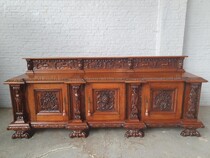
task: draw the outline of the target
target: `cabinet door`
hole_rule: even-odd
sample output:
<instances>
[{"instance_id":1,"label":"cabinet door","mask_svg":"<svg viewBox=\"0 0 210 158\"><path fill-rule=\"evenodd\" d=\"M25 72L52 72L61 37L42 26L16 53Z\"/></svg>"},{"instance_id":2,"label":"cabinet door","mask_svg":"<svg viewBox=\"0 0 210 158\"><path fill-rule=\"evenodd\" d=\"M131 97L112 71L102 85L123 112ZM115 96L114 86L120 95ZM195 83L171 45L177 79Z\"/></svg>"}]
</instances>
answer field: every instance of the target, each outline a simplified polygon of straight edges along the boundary
<instances>
[{"instance_id":1,"label":"cabinet door","mask_svg":"<svg viewBox=\"0 0 210 158\"><path fill-rule=\"evenodd\" d=\"M180 82L165 82L163 83L151 83L144 85L143 90L143 98L142 115L144 120L159 120L176 119L180 119L182 110L183 94L184 87L184 83Z\"/></svg>"},{"instance_id":2,"label":"cabinet door","mask_svg":"<svg viewBox=\"0 0 210 158\"><path fill-rule=\"evenodd\" d=\"M124 120L125 114L125 86L124 84L112 83L95 83L91 84L86 85L86 118L87 120L96 121L100 120L104 121L109 120Z\"/></svg>"},{"instance_id":3,"label":"cabinet door","mask_svg":"<svg viewBox=\"0 0 210 158\"><path fill-rule=\"evenodd\" d=\"M28 89L28 101L29 107L31 114L31 121L64 121L68 119L68 107L66 102L67 90L67 86L63 84L29 84Z\"/></svg>"}]
</instances>

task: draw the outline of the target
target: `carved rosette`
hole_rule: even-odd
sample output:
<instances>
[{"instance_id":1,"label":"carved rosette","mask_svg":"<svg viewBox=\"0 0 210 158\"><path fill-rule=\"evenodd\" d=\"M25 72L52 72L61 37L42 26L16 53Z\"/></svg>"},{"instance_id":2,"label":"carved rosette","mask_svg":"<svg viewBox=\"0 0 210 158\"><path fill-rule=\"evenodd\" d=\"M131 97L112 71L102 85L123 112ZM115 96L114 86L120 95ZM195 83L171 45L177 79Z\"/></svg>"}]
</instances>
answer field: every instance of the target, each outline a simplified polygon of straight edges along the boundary
<instances>
[{"instance_id":1,"label":"carved rosette","mask_svg":"<svg viewBox=\"0 0 210 158\"><path fill-rule=\"evenodd\" d=\"M197 118L198 110L200 96L201 84L199 83L193 83L192 85L191 83L189 98L188 103L188 107L187 111L185 115L185 118L190 119L195 119Z\"/></svg>"},{"instance_id":2,"label":"carved rosette","mask_svg":"<svg viewBox=\"0 0 210 158\"><path fill-rule=\"evenodd\" d=\"M57 95L58 91L45 91L41 92L41 93L39 101L40 103L39 102L40 106L40 111L44 112L47 111L47 112L52 111L59 111L59 107L60 107L59 103L59 99Z\"/></svg>"},{"instance_id":3,"label":"carved rosette","mask_svg":"<svg viewBox=\"0 0 210 158\"><path fill-rule=\"evenodd\" d=\"M131 88L131 108L130 115L130 119L138 119L138 109L137 107L140 99L139 98L139 89L138 85L132 85Z\"/></svg>"},{"instance_id":4,"label":"carved rosette","mask_svg":"<svg viewBox=\"0 0 210 158\"><path fill-rule=\"evenodd\" d=\"M154 110L161 111L171 111L173 108L173 90L160 90L154 95L153 93L153 104L152 106Z\"/></svg>"},{"instance_id":5,"label":"carved rosette","mask_svg":"<svg viewBox=\"0 0 210 158\"><path fill-rule=\"evenodd\" d=\"M80 120L81 118L81 114L80 110L81 104L80 98L81 100L80 95L80 85L74 85L72 86L73 94L73 113L74 111L73 116L75 120Z\"/></svg>"},{"instance_id":6,"label":"carved rosette","mask_svg":"<svg viewBox=\"0 0 210 158\"><path fill-rule=\"evenodd\" d=\"M99 90L101 91L96 91L96 96L97 100L96 105L97 105L96 110L101 111L110 111L114 110L115 100L115 90Z\"/></svg>"}]
</instances>

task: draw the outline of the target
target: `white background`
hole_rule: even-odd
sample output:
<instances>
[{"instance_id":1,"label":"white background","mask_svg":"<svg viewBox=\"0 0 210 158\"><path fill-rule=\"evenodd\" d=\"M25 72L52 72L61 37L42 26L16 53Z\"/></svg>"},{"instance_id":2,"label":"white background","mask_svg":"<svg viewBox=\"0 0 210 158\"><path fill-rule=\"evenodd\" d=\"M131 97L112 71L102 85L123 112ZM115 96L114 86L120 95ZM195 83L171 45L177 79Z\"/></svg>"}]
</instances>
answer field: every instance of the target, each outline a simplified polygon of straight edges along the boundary
<instances>
[{"instance_id":1,"label":"white background","mask_svg":"<svg viewBox=\"0 0 210 158\"><path fill-rule=\"evenodd\" d=\"M210 0L14 0L10 1L6 0L0 0L0 98L0 107L11 107L8 85L3 85L3 81L9 78L22 73L26 72L26 62L20 58L27 57L84 56L120 56L173 55L187 55L190 57L185 60L185 67L186 71L194 73L210 80L210 58L208 54L210 53ZM205 83L202 88L201 105L210 105L210 83Z\"/></svg>"}]
</instances>

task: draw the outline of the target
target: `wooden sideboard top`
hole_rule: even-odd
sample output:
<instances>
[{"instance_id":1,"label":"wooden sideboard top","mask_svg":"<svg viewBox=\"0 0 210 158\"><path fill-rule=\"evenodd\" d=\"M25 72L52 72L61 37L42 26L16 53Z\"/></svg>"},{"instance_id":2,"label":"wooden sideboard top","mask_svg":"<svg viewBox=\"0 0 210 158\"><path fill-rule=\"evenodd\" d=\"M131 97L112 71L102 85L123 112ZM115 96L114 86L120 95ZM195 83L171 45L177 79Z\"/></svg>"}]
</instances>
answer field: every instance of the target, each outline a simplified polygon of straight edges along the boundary
<instances>
[{"instance_id":1,"label":"wooden sideboard top","mask_svg":"<svg viewBox=\"0 0 210 158\"><path fill-rule=\"evenodd\" d=\"M66 58L25 58L27 62L27 67L28 69L26 73L17 77L10 79L5 82L6 84L25 83L43 83L47 82L58 83L74 83L99 82L143 82L161 80L166 81L174 81L197 82L208 82L202 78L186 72L183 68L183 64L185 56L156 56L134 57L88 57Z\"/></svg>"},{"instance_id":2,"label":"wooden sideboard top","mask_svg":"<svg viewBox=\"0 0 210 158\"><path fill-rule=\"evenodd\" d=\"M174 81L195 82L206 82L208 81L200 77L186 72L174 73L167 72L163 73L158 72L154 73L144 73L136 72L138 73L127 72L107 73L109 72L104 73L100 72L101 73L69 73L71 74L63 73L49 73L51 74L45 73L26 73L22 75L12 78L4 82L7 84L12 84L19 83L17 84L23 83L21 84L30 83L76 83L97 82L127 82L125 83L133 82L137 82L142 83L150 81L159 81L157 82L164 81Z\"/></svg>"}]
</instances>

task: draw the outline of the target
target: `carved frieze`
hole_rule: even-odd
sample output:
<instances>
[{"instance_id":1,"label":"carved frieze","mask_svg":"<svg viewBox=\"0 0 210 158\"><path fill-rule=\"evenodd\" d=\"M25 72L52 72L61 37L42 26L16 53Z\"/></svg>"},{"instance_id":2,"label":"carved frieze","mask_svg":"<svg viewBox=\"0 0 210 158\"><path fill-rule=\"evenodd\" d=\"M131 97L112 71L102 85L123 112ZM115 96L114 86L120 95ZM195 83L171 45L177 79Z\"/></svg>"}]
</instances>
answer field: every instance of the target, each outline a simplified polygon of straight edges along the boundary
<instances>
[{"instance_id":1,"label":"carved frieze","mask_svg":"<svg viewBox=\"0 0 210 158\"><path fill-rule=\"evenodd\" d=\"M172 90L154 90L153 93L153 100L152 109L156 111L169 111L173 110L173 97L174 91Z\"/></svg>"},{"instance_id":2,"label":"carved frieze","mask_svg":"<svg viewBox=\"0 0 210 158\"><path fill-rule=\"evenodd\" d=\"M84 60L84 69L130 69L128 68L132 65L129 66L129 64L128 59L122 59L118 58L120 59L88 59Z\"/></svg>"},{"instance_id":3,"label":"carved frieze","mask_svg":"<svg viewBox=\"0 0 210 158\"><path fill-rule=\"evenodd\" d=\"M115 92L116 94L115 90L98 90L94 93L96 93L96 110L101 111L113 111L115 106Z\"/></svg>"},{"instance_id":4,"label":"carved frieze","mask_svg":"<svg viewBox=\"0 0 210 158\"><path fill-rule=\"evenodd\" d=\"M134 69L140 69L138 68L142 69L140 68L149 69L153 68L155 69L159 68L168 69L182 69L182 67L183 59L180 60L179 58L135 58L133 64Z\"/></svg>"},{"instance_id":5,"label":"carved frieze","mask_svg":"<svg viewBox=\"0 0 210 158\"><path fill-rule=\"evenodd\" d=\"M195 84L191 84L189 97L188 102L188 109L186 113L185 117L189 119L196 119L197 117L198 110L197 110L199 105L199 101L200 95L201 84L199 83L193 83Z\"/></svg>"},{"instance_id":6,"label":"carved frieze","mask_svg":"<svg viewBox=\"0 0 210 158\"><path fill-rule=\"evenodd\" d=\"M101 69L108 69L106 70L115 69L123 69L125 70L134 69L182 69L183 67L183 63L184 57L148 57L128 58L124 57L122 58L75 58L69 59L71 58L55 59L26 59L27 63L28 70L82 70L86 70L90 69L94 70Z\"/></svg>"},{"instance_id":7,"label":"carved frieze","mask_svg":"<svg viewBox=\"0 0 210 158\"><path fill-rule=\"evenodd\" d=\"M82 66L81 61L79 61L75 59L58 59L46 60L36 59L34 60L33 61L33 69L36 70L53 70L51 69L63 70L80 69L81 69Z\"/></svg>"}]
</instances>

